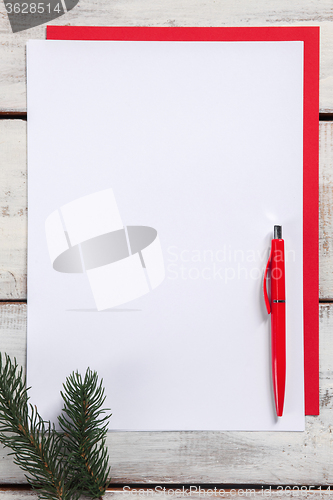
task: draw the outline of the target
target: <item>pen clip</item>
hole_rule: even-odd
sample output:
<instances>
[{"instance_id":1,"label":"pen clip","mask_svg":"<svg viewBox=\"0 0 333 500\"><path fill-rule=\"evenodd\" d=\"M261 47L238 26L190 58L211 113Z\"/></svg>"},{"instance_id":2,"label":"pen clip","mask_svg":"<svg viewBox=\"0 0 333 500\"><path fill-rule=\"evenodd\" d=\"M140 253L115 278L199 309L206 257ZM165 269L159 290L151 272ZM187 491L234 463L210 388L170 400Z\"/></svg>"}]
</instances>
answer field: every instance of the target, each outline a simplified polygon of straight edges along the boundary
<instances>
[{"instance_id":1,"label":"pen clip","mask_svg":"<svg viewBox=\"0 0 333 500\"><path fill-rule=\"evenodd\" d=\"M263 287L264 297L266 308L269 315L271 312L271 308L270 303L267 292L267 275L271 260L272 254L272 248L271 248L268 260L265 271L264 276L263 283Z\"/></svg>"}]
</instances>

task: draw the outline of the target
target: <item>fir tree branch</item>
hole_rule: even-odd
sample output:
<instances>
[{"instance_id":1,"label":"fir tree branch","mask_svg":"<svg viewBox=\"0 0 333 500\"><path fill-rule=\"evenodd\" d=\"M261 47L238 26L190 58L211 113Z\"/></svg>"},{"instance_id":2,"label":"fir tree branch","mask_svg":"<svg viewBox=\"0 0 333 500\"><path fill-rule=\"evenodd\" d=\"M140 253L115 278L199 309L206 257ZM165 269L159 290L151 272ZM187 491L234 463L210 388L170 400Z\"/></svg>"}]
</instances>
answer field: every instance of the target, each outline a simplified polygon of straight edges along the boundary
<instances>
[{"instance_id":1,"label":"fir tree branch","mask_svg":"<svg viewBox=\"0 0 333 500\"><path fill-rule=\"evenodd\" d=\"M64 441L69 457L69 465L73 475L73 480L77 480L77 488L92 498L99 498L104 494L109 482L108 478L110 470L108 466L108 453L105 445L108 422L110 414L104 415L107 410L101 408L105 400L102 382L98 383L98 376L88 368L83 381L80 374L76 372L67 377L64 389L61 393L64 403L63 414L58 418L59 424L64 433Z\"/></svg>"},{"instance_id":2,"label":"fir tree branch","mask_svg":"<svg viewBox=\"0 0 333 500\"><path fill-rule=\"evenodd\" d=\"M5 446L11 448L15 458L14 462L30 475L26 477L31 486L38 491L39 497L49 500L61 500L78 499L79 493L74 486L66 481L67 471L64 465L66 462L61 437L49 423L43 420L35 408L28 404L29 399L22 372L19 368L15 358L13 363L6 353L4 362L0 353L0 442Z\"/></svg>"}]
</instances>

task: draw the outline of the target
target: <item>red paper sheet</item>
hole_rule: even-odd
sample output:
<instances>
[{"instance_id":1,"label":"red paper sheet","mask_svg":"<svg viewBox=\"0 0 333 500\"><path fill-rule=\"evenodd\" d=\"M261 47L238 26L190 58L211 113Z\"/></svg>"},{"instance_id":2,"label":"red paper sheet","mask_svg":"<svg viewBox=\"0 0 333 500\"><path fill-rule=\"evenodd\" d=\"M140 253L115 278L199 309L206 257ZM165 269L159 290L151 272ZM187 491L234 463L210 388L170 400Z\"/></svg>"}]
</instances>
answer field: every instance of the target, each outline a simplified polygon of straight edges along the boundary
<instances>
[{"instance_id":1,"label":"red paper sheet","mask_svg":"<svg viewBox=\"0 0 333 500\"><path fill-rule=\"evenodd\" d=\"M304 102L303 135L304 170L303 183L303 226L304 230L303 247L304 346L305 415L319 415L319 409L319 253L318 249L319 235L319 93L319 27L274 27L234 28L170 27L166 28L148 27L91 27L47 26L47 39L60 40L88 40L171 41L304 41Z\"/></svg>"}]
</instances>

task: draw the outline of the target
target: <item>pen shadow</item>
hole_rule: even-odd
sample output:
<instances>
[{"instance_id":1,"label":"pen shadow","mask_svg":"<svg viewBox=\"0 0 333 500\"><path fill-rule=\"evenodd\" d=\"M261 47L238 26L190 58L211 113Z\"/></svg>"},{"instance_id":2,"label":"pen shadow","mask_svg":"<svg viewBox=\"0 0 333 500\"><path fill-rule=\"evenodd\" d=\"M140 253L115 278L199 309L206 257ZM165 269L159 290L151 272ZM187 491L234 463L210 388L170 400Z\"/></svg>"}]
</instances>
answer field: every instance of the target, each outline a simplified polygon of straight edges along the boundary
<instances>
[{"instance_id":1,"label":"pen shadow","mask_svg":"<svg viewBox=\"0 0 333 500\"><path fill-rule=\"evenodd\" d=\"M268 315L265 303L263 297L263 292L261 288L261 299L260 303L263 316L264 320L267 326L268 344L267 357L271 360L271 324L270 315ZM274 422L276 423L278 422L278 418L276 414L273 387L273 383L271 363L270 361L269 365L269 372L267 375L270 381L270 399L274 414ZM269 282L268 287L269 289Z\"/></svg>"},{"instance_id":2,"label":"pen shadow","mask_svg":"<svg viewBox=\"0 0 333 500\"><path fill-rule=\"evenodd\" d=\"M269 341L268 344L268 351L267 353L268 359L271 359L271 348L272 350L271 341L271 319L267 312L266 306L263 293L263 280L266 267L270 251L271 240L273 235L272 233L268 233L265 238L265 242L268 249L266 262L264 264L264 268L262 278L260 290L260 307L263 319L267 324L267 332ZM278 421L278 416L276 415L276 411L274 395L273 386L273 379L272 372L271 363L269 363L269 371L268 378L269 376L271 390L270 391L270 399L273 411L274 418L274 422L277 423ZM267 279L267 291L270 302L270 296L269 292L271 279L270 278L270 273L268 270Z\"/></svg>"},{"instance_id":3,"label":"pen shadow","mask_svg":"<svg viewBox=\"0 0 333 500\"><path fill-rule=\"evenodd\" d=\"M273 386L273 382L272 367L271 362L269 365L269 370L270 388L271 386L270 394L271 398L270 396L271 404L273 409L274 423L278 423L279 418L276 413L276 408L274 394ZM271 343L271 321L269 321L268 324L268 335L269 333L268 351L267 356L268 354L268 359L271 359L272 353L271 348L272 350Z\"/></svg>"}]
</instances>

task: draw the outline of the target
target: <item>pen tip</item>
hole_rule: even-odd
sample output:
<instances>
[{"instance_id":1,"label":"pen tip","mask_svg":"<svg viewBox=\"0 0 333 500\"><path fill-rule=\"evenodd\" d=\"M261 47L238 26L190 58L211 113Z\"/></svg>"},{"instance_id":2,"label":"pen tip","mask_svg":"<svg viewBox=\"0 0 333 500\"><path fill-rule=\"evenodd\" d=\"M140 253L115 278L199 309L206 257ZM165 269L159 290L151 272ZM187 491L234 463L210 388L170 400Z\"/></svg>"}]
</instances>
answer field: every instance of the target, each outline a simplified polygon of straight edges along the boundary
<instances>
[{"instance_id":1,"label":"pen tip","mask_svg":"<svg viewBox=\"0 0 333 500\"><path fill-rule=\"evenodd\" d=\"M282 239L282 226L280 225L274 225L274 239Z\"/></svg>"},{"instance_id":2,"label":"pen tip","mask_svg":"<svg viewBox=\"0 0 333 500\"><path fill-rule=\"evenodd\" d=\"M284 404L284 397L281 401L281 399L276 401L275 404L277 417L281 417L283 416Z\"/></svg>"}]
</instances>

